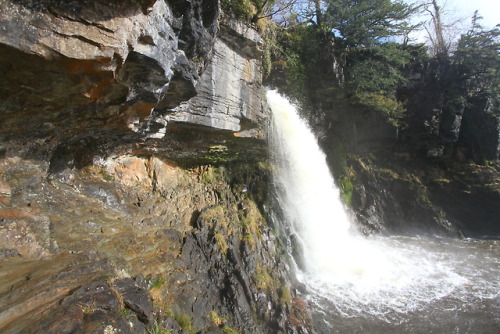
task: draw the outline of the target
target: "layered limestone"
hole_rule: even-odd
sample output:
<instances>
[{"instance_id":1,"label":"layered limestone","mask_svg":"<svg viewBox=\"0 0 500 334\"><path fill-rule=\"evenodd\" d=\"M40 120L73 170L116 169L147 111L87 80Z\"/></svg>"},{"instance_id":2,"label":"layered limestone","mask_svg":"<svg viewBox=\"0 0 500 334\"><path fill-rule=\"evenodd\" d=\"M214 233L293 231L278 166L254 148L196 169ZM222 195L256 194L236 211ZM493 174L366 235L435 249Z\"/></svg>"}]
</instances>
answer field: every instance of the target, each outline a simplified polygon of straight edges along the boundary
<instances>
[{"instance_id":1,"label":"layered limestone","mask_svg":"<svg viewBox=\"0 0 500 334\"><path fill-rule=\"evenodd\" d=\"M200 79L200 84L196 87L198 95L174 109L174 113L167 116L166 119L176 122L199 124L204 126L236 132L257 127L262 121L266 112L263 99L264 93L262 85L262 68L261 64L262 48L260 37L253 29L245 29L243 24L232 24L225 27L225 34L214 43L213 55L206 69Z\"/></svg>"},{"instance_id":2,"label":"layered limestone","mask_svg":"<svg viewBox=\"0 0 500 334\"><path fill-rule=\"evenodd\" d=\"M103 1L0 0L0 209L0 331L12 333L153 333L167 330L171 333L217 333L238 331L252 333L306 333L311 331L304 302L291 280L285 249L270 219L268 194L269 176L267 143L255 135L264 124L267 109L262 99L261 42L256 30L243 24L222 19L218 0L143 0Z\"/></svg>"},{"instance_id":3,"label":"layered limestone","mask_svg":"<svg viewBox=\"0 0 500 334\"><path fill-rule=\"evenodd\" d=\"M3 14L0 20L0 45L3 51L2 61L5 74L5 92L12 91L12 78L23 86L16 91L16 97L38 100L43 93L44 120L40 120L40 124L49 123L58 127L66 125L47 121L47 112L63 113L75 108L84 109L79 117L88 116L92 112L105 119L105 128L133 131L151 138L164 138L169 121L237 132L241 130L258 127L266 111L262 100L261 41L255 30L241 23L225 22L219 35L219 1L130 1L120 4L109 4L103 1L65 2L34 0L19 1L1 0ZM17 99L6 95L3 108L5 112L24 111ZM17 67L13 59L23 62ZM30 78L19 72L29 72ZM38 110L29 110L33 115Z\"/></svg>"}]
</instances>

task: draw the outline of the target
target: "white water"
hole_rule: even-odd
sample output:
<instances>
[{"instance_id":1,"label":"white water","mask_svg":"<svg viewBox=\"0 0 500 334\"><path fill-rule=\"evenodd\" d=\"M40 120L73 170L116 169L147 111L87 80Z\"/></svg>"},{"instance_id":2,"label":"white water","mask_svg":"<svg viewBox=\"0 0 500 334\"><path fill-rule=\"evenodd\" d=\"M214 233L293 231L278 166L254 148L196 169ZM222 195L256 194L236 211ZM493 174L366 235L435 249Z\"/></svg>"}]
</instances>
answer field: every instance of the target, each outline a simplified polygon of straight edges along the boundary
<instances>
[{"instance_id":1,"label":"white water","mask_svg":"<svg viewBox=\"0 0 500 334\"><path fill-rule=\"evenodd\" d=\"M366 238L359 235L351 224L343 207L323 154L306 122L299 117L296 108L274 91L268 91L267 98L273 113L273 124L270 133L270 141L276 167L274 178L279 204L283 210L285 222L300 241L303 251L303 267L298 272L298 279L308 287L309 299L314 308L317 329L320 333L347 332L385 333L389 329L397 329L415 333L432 331L465 333L469 332L494 333L500 329L499 243L495 241L466 241L432 238L388 237Z\"/></svg>"}]
</instances>

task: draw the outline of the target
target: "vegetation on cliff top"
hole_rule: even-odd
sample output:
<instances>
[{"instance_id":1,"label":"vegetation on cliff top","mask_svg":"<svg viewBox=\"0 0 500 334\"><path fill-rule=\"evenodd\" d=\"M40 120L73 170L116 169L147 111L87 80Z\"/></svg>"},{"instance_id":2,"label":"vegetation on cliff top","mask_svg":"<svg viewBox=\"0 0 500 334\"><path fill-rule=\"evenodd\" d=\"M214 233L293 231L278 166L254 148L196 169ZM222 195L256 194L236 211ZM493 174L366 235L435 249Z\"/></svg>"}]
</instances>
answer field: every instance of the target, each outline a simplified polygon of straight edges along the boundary
<instances>
[{"instance_id":1,"label":"vegetation on cliff top","mask_svg":"<svg viewBox=\"0 0 500 334\"><path fill-rule=\"evenodd\" d=\"M419 221L434 221L435 229L451 231L446 221L461 222L479 220L472 217L481 216L485 231L496 209L488 203L497 195L485 182L466 180L459 171L467 171L471 168L480 168L488 180L498 178L498 140L500 116L500 28L484 29L478 12L472 17L470 29L453 38L446 29L447 18L439 0L429 0L424 7L416 8L395 0L295 0L292 7L274 16L263 31L272 69L266 80L267 86L273 86L302 105L302 109L317 131L340 189L343 202L355 211L362 221L378 209L388 221ZM411 42L411 30L418 28L408 22L415 11L426 11L430 18L426 28L430 38L427 44ZM481 213L457 209L467 203L480 202ZM255 22L256 7L249 1L242 1L250 5L246 20ZM382 187L387 189L387 197L369 194L368 188L375 192ZM363 161L369 168L357 168L357 161ZM368 231L384 227L366 226Z\"/></svg>"},{"instance_id":2,"label":"vegetation on cliff top","mask_svg":"<svg viewBox=\"0 0 500 334\"><path fill-rule=\"evenodd\" d=\"M481 18L477 12L472 19L471 28L457 39L454 47L443 37L446 33L444 25L436 20L444 20L442 9L434 0L425 8L433 16L434 30L429 30L431 46L411 43L409 33L418 27L409 23L412 15L422 9L398 1L382 0L355 1L351 0L321 0L293 1L293 6L275 16L275 28L266 30L265 35L270 35L269 41L273 72L268 79L268 84L277 87L288 96L305 104L316 119L324 119L329 115L317 115L319 109L310 100L322 101L333 100L362 110L378 112L381 117L401 131L409 126L408 111L418 101L411 100L416 83L433 88L439 96L434 102L434 106L421 105L421 109L442 109L444 123L457 123L462 114L466 122L471 113L463 112L484 105L476 118L480 117L492 133L499 116L500 76L500 55L499 28L485 29L480 25ZM482 127L469 119L465 142L470 151L475 151L473 159L480 164L498 160L498 152L481 148L484 144L480 134ZM439 135L445 138L437 145L446 146L447 141L456 141L456 130L453 125L443 124Z\"/></svg>"}]
</instances>

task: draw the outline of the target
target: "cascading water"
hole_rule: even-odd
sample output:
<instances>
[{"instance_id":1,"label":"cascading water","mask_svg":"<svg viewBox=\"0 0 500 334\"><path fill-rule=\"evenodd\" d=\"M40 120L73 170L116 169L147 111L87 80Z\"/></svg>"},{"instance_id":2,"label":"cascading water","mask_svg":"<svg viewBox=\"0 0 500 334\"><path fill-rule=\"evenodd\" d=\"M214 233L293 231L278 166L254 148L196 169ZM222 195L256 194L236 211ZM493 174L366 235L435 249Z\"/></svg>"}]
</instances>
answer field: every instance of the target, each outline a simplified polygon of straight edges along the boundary
<instances>
[{"instance_id":1,"label":"cascading water","mask_svg":"<svg viewBox=\"0 0 500 334\"><path fill-rule=\"evenodd\" d=\"M297 271L297 277L309 290L308 298L314 310L315 326L319 333L385 333L388 329L413 333L428 332L447 333L497 333L500 328L500 298L499 265L500 251L498 241L483 241L412 237L377 237L367 238L359 235L350 223L322 153L313 134L291 103L274 91L269 91L267 97L272 113L273 122L270 133L270 143L275 165L274 180L278 200L285 222L290 228L302 251L301 267Z\"/></svg>"}]
</instances>

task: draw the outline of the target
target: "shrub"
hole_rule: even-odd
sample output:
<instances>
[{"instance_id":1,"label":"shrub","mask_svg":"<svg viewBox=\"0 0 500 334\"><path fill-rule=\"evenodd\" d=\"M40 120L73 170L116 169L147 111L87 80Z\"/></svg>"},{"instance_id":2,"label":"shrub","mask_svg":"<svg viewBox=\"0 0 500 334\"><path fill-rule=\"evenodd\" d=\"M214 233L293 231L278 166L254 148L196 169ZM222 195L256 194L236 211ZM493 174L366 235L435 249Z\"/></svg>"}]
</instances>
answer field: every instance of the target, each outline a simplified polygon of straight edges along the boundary
<instances>
[{"instance_id":1,"label":"shrub","mask_svg":"<svg viewBox=\"0 0 500 334\"><path fill-rule=\"evenodd\" d=\"M178 314L174 316L174 321L175 319L181 328L189 333L194 333L195 331L193 328L191 319L188 315L184 314Z\"/></svg>"},{"instance_id":2,"label":"shrub","mask_svg":"<svg viewBox=\"0 0 500 334\"><path fill-rule=\"evenodd\" d=\"M234 14L236 18L244 20L250 21L256 11L252 5L251 1L247 0L221 0L221 8L226 12Z\"/></svg>"},{"instance_id":3,"label":"shrub","mask_svg":"<svg viewBox=\"0 0 500 334\"><path fill-rule=\"evenodd\" d=\"M238 331L227 325L224 325L222 329L225 334L238 334Z\"/></svg>"},{"instance_id":4,"label":"shrub","mask_svg":"<svg viewBox=\"0 0 500 334\"><path fill-rule=\"evenodd\" d=\"M223 234L219 233L215 233L214 237L216 244L221 252L222 254L226 255L229 247L227 243Z\"/></svg>"},{"instance_id":5,"label":"shrub","mask_svg":"<svg viewBox=\"0 0 500 334\"><path fill-rule=\"evenodd\" d=\"M220 316L216 311L211 311L209 314L210 321L216 326L219 327L223 326L226 321L226 319L225 318Z\"/></svg>"},{"instance_id":6,"label":"shrub","mask_svg":"<svg viewBox=\"0 0 500 334\"><path fill-rule=\"evenodd\" d=\"M292 297L289 290L286 286L281 286L279 290L279 299L281 304L284 305L285 305L291 302L292 301Z\"/></svg>"}]
</instances>

